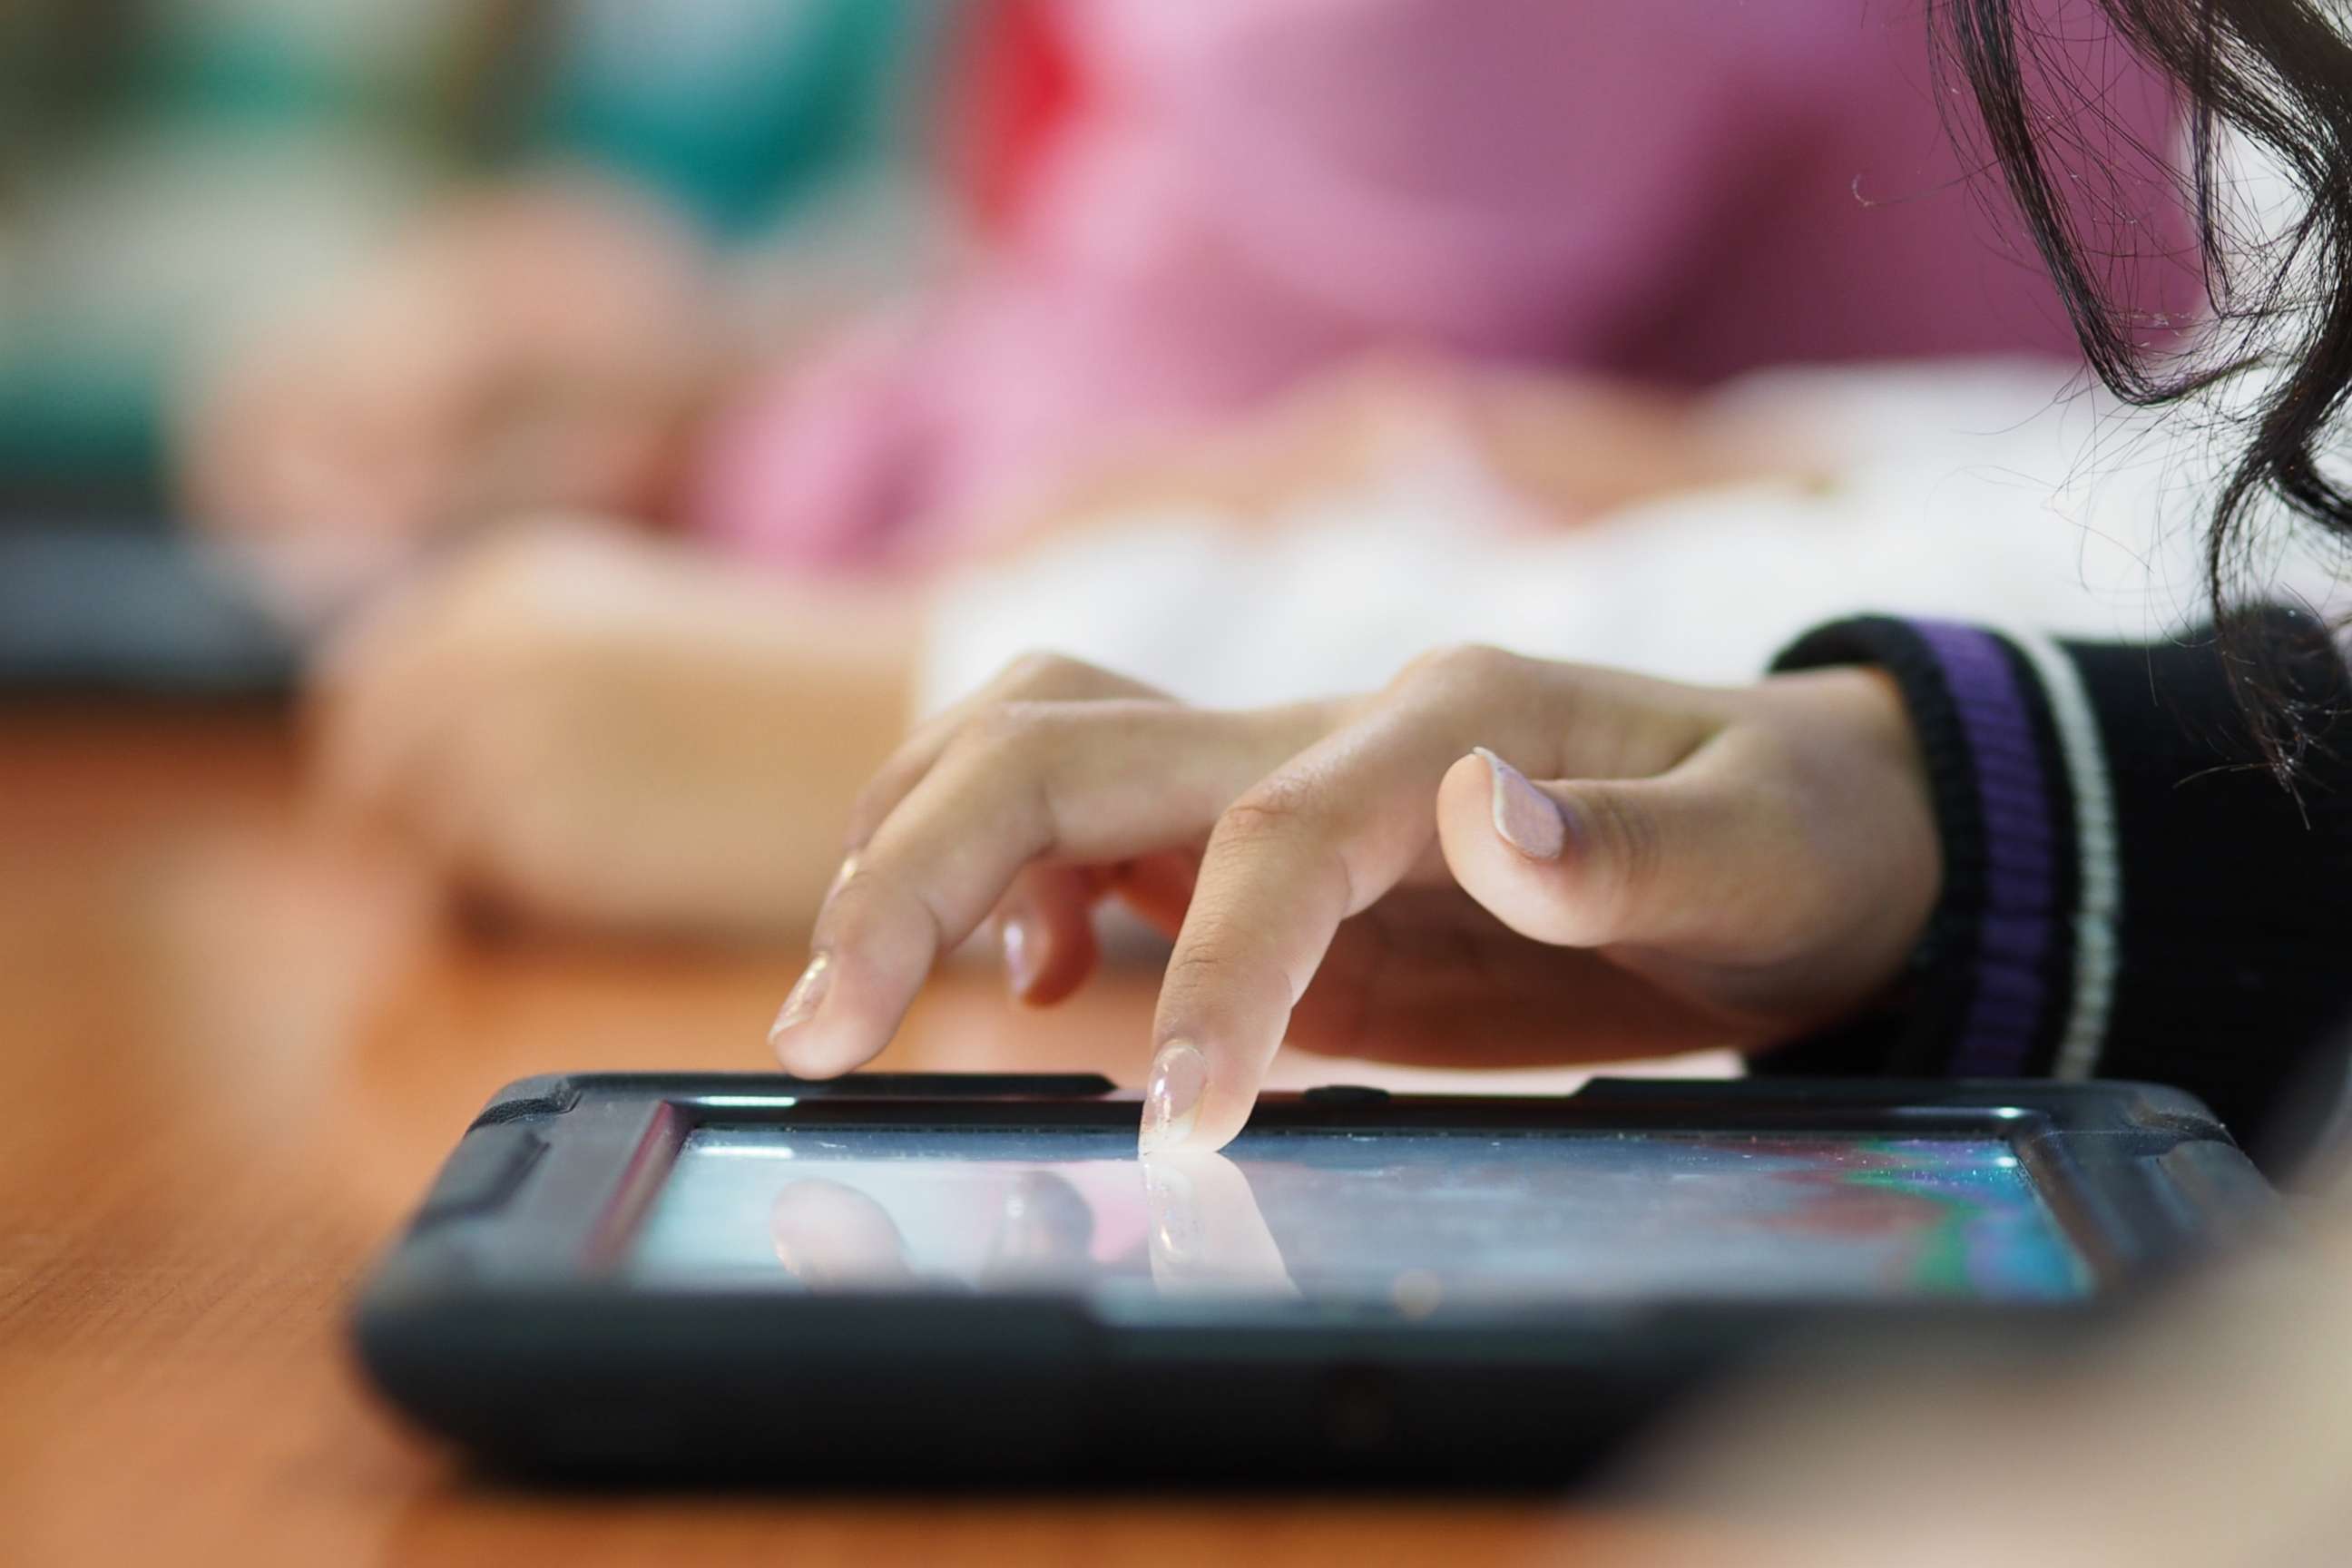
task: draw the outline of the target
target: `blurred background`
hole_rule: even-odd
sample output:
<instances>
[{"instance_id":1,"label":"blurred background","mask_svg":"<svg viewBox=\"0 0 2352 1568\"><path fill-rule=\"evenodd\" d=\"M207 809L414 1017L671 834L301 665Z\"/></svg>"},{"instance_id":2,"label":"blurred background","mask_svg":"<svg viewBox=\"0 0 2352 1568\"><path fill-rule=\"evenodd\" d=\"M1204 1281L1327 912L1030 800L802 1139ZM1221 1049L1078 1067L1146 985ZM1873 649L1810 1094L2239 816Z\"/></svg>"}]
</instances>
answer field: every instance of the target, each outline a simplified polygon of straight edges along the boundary
<instances>
[{"instance_id":1,"label":"blurred background","mask_svg":"<svg viewBox=\"0 0 2352 1568\"><path fill-rule=\"evenodd\" d=\"M907 183L918 93L930 85L950 9L923 3L694 3L652 16L626 5L457 0L390 8L341 0L142 0L90 5L32 2L0 11L0 509L8 526L5 647L10 681L236 689L281 684L320 605L257 599L268 563L222 560L221 535L277 528L315 499L314 542L377 524L420 534L454 509L418 470L493 415L518 376L556 369L520 343L475 341L481 363L460 366L453 351L508 303L488 296L488 249L511 242L514 268L547 267L584 313L649 316L610 325L639 342L672 326L685 267L785 233L812 205ZM859 242L856 269L894 268L900 246ZM293 412L313 392L339 403L297 428ZM355 464L341 489L311 473ZM328 378L315 384L292 367L303 355Z\"/></svg>"},{"instance_id":2,"label":"blurred background","mask_svg":"<svg viewBox=\"0 0 2352 1568\"><path fill-rule=\"evenodd\" d=\"M309 797L406 849L459 897L543 924L741 938L792 929L831 876L832 823L911 715L940 707L1024 648L1048 644L1213 702L1254 702L1372 684L1424 647L1466 637L1700 679L1739 679L1809 621L1864 604L2141 633L2192 602L2159 502L2194 494L2196 454L2157 450L2084 390L2063 314L1951 124L1919 6L1818 0L1783 5L1414 0L688 0L654 9L613 0L14 0L0 17L0 688L40 696L303 699ZM2192 337L2200 283L2179 205L2170 101L2077 4L2050 0L2048 47L2105 89L2053 147L2084 163L2082 211L2153 342Z\"/></svg>"}]
</instances>

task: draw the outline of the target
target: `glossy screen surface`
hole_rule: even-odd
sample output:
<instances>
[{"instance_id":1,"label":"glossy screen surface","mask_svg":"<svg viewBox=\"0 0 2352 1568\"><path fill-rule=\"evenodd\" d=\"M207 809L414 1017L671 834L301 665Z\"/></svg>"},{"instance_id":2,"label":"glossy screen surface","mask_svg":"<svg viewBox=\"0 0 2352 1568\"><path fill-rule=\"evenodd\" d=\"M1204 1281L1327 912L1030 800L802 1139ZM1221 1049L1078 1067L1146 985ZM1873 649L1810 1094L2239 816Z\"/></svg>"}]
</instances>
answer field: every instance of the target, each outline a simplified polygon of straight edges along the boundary
<instances>
[{"instance_id":1,"label":"glossy screen surface","mask_svg":"<svg viewBox=\"0 0 2352 1568\"><path fill-rule=\"evenodd\" d=\"M1075 1290L1097 1296L1250 1295L1392 1304L1418 1315L1450 1303L1719 1299L2053 1300L2086 1295L2093 1279L2010 1146L2000 1139L1811 1134L1286 1132L1245 1135L1223 1155L1137 1160L1131 1131L917 1130L720 1124L694 1131L642 1222L625 1267L638 1281L812 1289Z\"/></svg>"}]
</instances>

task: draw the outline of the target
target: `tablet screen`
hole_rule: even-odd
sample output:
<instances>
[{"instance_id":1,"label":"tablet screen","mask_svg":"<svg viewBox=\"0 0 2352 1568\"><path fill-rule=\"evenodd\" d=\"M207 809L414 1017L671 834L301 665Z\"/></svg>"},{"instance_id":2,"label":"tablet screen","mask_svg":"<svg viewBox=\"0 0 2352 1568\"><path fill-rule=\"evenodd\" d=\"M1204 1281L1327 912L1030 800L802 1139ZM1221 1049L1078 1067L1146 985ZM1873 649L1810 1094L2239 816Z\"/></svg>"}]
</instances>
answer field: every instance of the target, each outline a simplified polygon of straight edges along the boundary
<instances>
[{"instance_id":1,"label":"tablet screen","mask_svg":"<svg viewBox=\"0 0 2352 1568\"><path fill-rule=\"evenodd\" d=\"M2008 1143L1985 1137L1550 1132L1250 1132L1220 1155L1138 1160L1127 1131L929 1131L719 1124L694 1130L646 1215L625 1266L637 1279L805 1289L1080 1290L1098 1297L1240 1294L1392 1305L1417 1316L1449 1303L1717 1298L2063 1300L2086 1294L2093 1278Z\"/></svg>"}]
</instances>

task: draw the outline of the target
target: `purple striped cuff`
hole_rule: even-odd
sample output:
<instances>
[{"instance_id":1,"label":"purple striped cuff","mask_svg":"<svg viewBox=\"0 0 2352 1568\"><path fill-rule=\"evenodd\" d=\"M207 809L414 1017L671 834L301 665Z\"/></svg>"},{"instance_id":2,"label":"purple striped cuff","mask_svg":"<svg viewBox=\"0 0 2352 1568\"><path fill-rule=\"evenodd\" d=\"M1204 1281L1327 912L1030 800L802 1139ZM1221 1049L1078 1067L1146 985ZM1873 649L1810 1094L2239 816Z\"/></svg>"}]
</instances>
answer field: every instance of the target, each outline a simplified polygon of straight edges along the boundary
<instances>
[{"instance_id":1,"label":"purple striped cuff","mask_svg":"<svg viewBox=\"0 0 2352 1568\"><path fill-rule=\"evenodd\" d=\"M2036 741L2030 699L1999 637L1981 629L1933 620L1910 623L1939 665L1967 742L1985 840L1985 881L1974 941L1974 984L1948 1069L1958 1076L2014 1077L2023 1071L2049 1004L2046 963L2057 940L2059 873L2048 764Z\"/></svg>"}]
</instances>

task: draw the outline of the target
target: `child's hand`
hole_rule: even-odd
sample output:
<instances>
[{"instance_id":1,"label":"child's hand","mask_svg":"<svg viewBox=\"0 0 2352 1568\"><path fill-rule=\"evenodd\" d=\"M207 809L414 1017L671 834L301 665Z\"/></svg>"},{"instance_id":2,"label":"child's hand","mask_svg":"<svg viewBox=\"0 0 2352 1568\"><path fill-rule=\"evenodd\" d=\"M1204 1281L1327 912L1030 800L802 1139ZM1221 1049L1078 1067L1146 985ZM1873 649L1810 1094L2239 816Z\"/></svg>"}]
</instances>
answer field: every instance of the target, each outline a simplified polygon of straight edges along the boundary
<instances>
[{"instance_id":1,"label":"child's hand","mask_svg":"<svg viewBox=\"0 0 2352 1568\"><path fill-rule=\"evenodd\" d=\"M383 826L430 860L452 889L501 911L546 923L711 935L802 931L834 871L837 826L868 773L901 735L911 664L912 605L887 595L749 578L680 549L618 528L545 523L512 526L380 605L332 647L318 683L322 790L343 813Z\"/></svg>"},{"instance_id":2,"label":"child's hand","mask_svg":"<svg viewBox=\"0 0 2352 1568\"><path fill-rule=\"evenodd\" d=\"M1777 679L1742 691L1696 689L1469 647L1423 658L1373 697L1245 713L1193 710L1094 668L1052 658L1026 661L909 740L866 792L852 819L851 858L817 922L814 959L772 1037L789 1069L821 1076L851 1069L880 1052L937 959L994 913L1017 992L1041 1004L1068 994L1094 964L1088 906L1115 894L1178 936L1153 1024L1158 1050L1146 1095L1144 1146L1221 1146L1242 1128L1276 1046L1454 1066L1621 1058L1706 1046L1763 1046L1849 1016L1884 994L1921 931L1941 883L1939 853L1916 744L1893 684L1872 670L1837 670Z\"/></svg>"},{"instance_id":3,"label":"child's hand","mask_svg":"<svg viewBox=\"0 0 2352 1568\"><path fill-rule=\"evenodd\" d=\"M302 612L325 609L379 578L433 534L539 509L574 508L645 518L664 502L678 459L685 418L718 373L705 265L694 243L642 204L598 185L523 186L461 204L318 301L238 344L192 387L180 433L181 483L190 514L214 531L253 543Z\"/></svg>"},{"instance_id":4,"label":"child's hand","mask_svg":"<svg viewBox=\"0 0 2352 1568\"><path fill-rule=\"evenodd\" d=\"M1380 355L1315 376L1245 418L1127 451L1075 475L1030 513L1021 539L1083 531L1145 510L1204 507L1238 519L1264 521L1293 507L1380 480L1394 470L1402 455L1440 448L1478 466L1538 516L1559 523L1581 522L1657 496L1812 469L1801 433L1750 418L1735 420L1686 399L1599 377Z\"/></svg>"}]
</instances>

